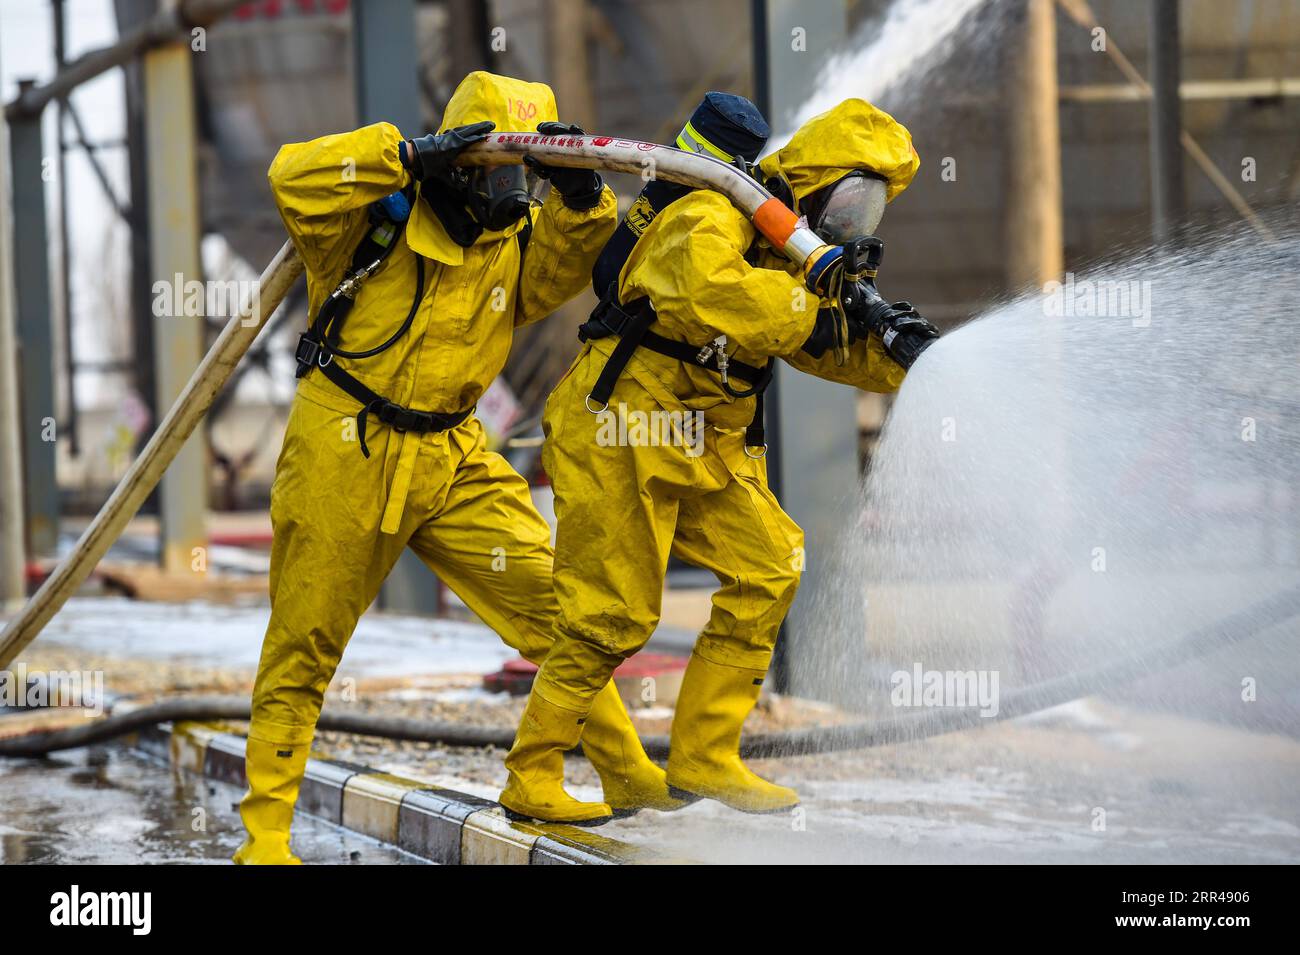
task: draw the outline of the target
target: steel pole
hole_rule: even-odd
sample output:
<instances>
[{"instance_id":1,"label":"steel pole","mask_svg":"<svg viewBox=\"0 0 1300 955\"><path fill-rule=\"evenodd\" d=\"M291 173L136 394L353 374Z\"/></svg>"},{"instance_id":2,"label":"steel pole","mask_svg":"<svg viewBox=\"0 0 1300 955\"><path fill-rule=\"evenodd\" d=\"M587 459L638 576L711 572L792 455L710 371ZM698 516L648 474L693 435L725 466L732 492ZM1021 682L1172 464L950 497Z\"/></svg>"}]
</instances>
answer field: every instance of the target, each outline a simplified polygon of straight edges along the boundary
<instances>
[{"instance_id":1,"label":"steel pole","mask_svg":"<svg viewBox=\"0 0 1300 955\"><path fill-rule=\"evenodd\" d=\"M1151 0L1149 38L1151 99L1149 108L1151 197L1153 242L1159 246L1175 243L1185 215L1185 187L1180 139L1182 131L1180 85L1181 80L1179 0Z\"/></svg>"},{"instance_id":2,"label":"steel pole","mask_svg":"<svg viewBox=\"0 0 1300 955\"><path fill-rule=\"evenodd\" d=\"M46 158L43 148L41 115L10 119L10 156L12 161L13 241L17 346L19 359L22 456L27 545L30 557L50 557L56 553L59 517L58 489L56 479L56 444L58 436L54 387L54 359L45 186ZM29 89L32 84L22 80L20 89Z\"/></svg>"},{"instance_id":3,"label":"steel pole","mask_svg":"<svg viewBox=\"0 0 1300 955\"><path fill-rule=\"evenodd\" d=\"M12 122L19 118L38 116L49 102L67 95L79 85L131 60L153 47L174 41L195 28L208 26L245 4L248 0L182 0L174 6L162 10L110 46L86 53L62 70L48 83L23 89L5 109L7 118Z\"/></svg>"},{"instance_id":4,"label":"steel pole","mask_svg":"<svg viewBox=\"0 0 1300 955\"><path fill-rule=\"evenodd\" d=\"M25 597L24 505L21 436L22 430L19 400L11 228L8 123L0 117L0 609L20 601Z\"/></svg>"},{"instance_id":5,"label":"steel pole","mask_svg":"<svg viewBox=\"0 0 1300 955\"><path fill-rule=\"evenodd\" d=\"M168 308L154 308L155 374L157 407L170 407L178 397L204 354L206 306L196 315L173 307L189 301L188 284L204 280L199 245L200 229L192 62L188 44L175 43L152 49L144 55L145 105L145 136L149 170L148 199L153 284L167 290ZM162 480L160 501L160 564L167 572L178 573L193 569L197 550L205 547L208 500L207 449L201 434L184 446Z\"/></svg>"}]
</instances>

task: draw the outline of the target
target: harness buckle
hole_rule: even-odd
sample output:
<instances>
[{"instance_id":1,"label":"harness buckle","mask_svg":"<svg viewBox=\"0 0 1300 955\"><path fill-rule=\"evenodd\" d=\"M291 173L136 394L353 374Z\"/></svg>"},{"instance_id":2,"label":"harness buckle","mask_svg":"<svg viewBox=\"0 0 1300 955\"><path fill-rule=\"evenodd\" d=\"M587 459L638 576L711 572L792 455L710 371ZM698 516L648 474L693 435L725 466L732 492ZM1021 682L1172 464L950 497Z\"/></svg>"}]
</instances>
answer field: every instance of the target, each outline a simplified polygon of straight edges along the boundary
<instances>
[{"instance_id":1,"label":"harness buckle","mask_svg":"<svg viewBox=\"0 0 1300 955\"><path fill-rule=\"evenodd\" d=\"M592 396L589 394L584 400L584 404L589 413L593 415L599 415L605 412L608 408L608 402L603 402L599 408L592 408Z\"/></svg>"},{"instance_id":2,"label":"harness buckle","mask_svg":"<svg viewBox=\"0 0 1300 955\"><path fill-rule=\"evenodd\" d=\"M421 412L406 408L386 400L379 408L376 415L380 421L399 433L411 431L419 433L426 433L433 429L433 416L427 412Z\"/></svg>"},{"instance_id":3,"label":"harness buckle","mask_svg":"<svg viewBox=\"0 0 1300 955\"><path fill-rule=\"evenodd\" d=\"M322 343L313 337L310 331L301 334L295 351L295 359L297 363L295 377L301 379L317 364L323 351Z\"/></svg>"},{"instance_id":4,"label":"harness buckle","mask_svg":"<svg viewBox=\"0 0 1300 955\"><path fill-rule=\"evenodd\" d=\"M607 306L596 317L598 322L603 325L613 334L621 337L633 318L623 309L612 303L603 303Z\"/></svg>"}]
</instances>

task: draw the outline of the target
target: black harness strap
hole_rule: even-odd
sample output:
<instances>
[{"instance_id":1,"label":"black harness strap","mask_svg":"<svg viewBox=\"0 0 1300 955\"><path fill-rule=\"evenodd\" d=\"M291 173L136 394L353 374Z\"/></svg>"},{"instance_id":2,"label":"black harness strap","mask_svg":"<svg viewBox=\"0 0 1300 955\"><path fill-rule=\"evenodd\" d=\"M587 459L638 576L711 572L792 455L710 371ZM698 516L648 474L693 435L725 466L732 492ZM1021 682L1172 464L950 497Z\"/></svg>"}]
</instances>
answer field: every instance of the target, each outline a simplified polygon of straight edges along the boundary
<instances>
[{"instance_id":1,"label":"black harness strap","mask_svg":"<svg viewBox=\"0 0 1300 955\"><path fill-rule=\"evenodd\" d=\"M321 367L321 373L363 406L357 416L359 444L364 457L368 458L370 454L366 441L367 419L372 414L381 422L399 433L408 431L422 434L445 431L455 427L469 417L474 408L451 414L415 410L404 407L384 398L334 363L331 362Z\"/></svg>"},{"instance_id":2,"label":"black harness strap","mask_svg":"<svg viewBox=\"0 0 1300 955\"><path fill-rule=\"evenodd\" d=\"M602 370L589 396L601 405L607 407L617 381L636 349L642 345L649 333L649 327L655 319L654 311L647 309L631 314L615 306L602 313L603 301L593 313L589 320L579 328L579 339L583 342L612 335L618 335L620 340Z\"/></svg>"},{"instance_id":3,"label":"black harness strap","mask_svg":"<svg viewBox=\"0 0 1300 955\"><path fill-rule=\"evenodd\" d=\"M524 223L520 230L516 233L516 237L519 251L521 273L525 253L531 237L533 229L533 224L531 214L525 217Z\"/></svg>"},{"instance_id":4,"label":"black harness strap","mask_svg":"<svg viewBox=\"0 0 1300 955\"><path fill-rule=\"evenodd\" d=\"M468 418L473 408L450 414L406 408L381 396L338 365L334 358L341 357L353 360L374 356L390 348L410 329L424 296L425 286L424 258L417 255L417 278L415 294L408 314L395 333L381 345L359 352L346 351L338 347L343 322L351 310L364 280L374 273L392 251L405 228L405 221L397 222L377 212L372 214L365 236L355 250L343 280L323 304L306 332L300 336L295 357L298 363L297 377L302 378L317 366L332 383L363 405L357 416L359 445L364 457L369 458L370 452L365 440L369 415L373 415L382 423L399 432L429 433L450 430ZM516 235L522 272L524 257L532 232L532 221L530 216Z\"/></svg>"},{"instance_id":5,"label":"black harness strap","mask_svg":"<svg viewBox=\"0 0 1300 955\"><path fill-rule=\"evenodd\" d=\"M607 407L616 383L637 348L642 347L679 361L750 382L751 388L744 390L733 389L724 377L723 387L731 396L739 399L756 396L755 414L745 433L746 447L765 447L763 394L772 378L774 363L770 360L761 368L730 358L722 360L721 350L712 344L701 347L662 336L648 329L658 318L648 298L637 299L625 309L618 304L611 288L579 330L579 337L582 342L618 335L620 339L604 366L588 397L588 411L592 400L601 405L592 413L598 413Z\"/></svg>"},{"instance_id":6,"label":"black harness strap","mask_svg":"<svg viewBox=\"0 0 1300 955\"><path fill-rule=\"evenodd\" d=\"M298 365L295 377L302 378L315 366L329 364L336 356L354 360L375 356L392 347L411 328L424 292L424 260L417 255L417 284L411 307L406 318L393 335L379 345L363 351L346 351L339 347L343 324L353 307L364 282L378 270L396 246L406 227L406 220L393 220L377 202L370 207L365 231L339 284L322 304L307 330L300 337L295 355ZM407 195L408 201L415 199L413 190Z\"/></svg>"}]
</instances>

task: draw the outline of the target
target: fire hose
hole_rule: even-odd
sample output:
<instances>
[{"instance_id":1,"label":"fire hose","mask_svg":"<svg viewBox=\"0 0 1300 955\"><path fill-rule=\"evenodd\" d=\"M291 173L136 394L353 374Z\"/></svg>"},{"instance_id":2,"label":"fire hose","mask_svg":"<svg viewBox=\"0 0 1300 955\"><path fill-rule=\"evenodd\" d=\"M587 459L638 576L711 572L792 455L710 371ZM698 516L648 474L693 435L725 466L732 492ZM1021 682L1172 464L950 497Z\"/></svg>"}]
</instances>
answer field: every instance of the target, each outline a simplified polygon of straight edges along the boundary
<instances>
[{"instance_id":1,"label":"fire hose","mask_svg":"<svg viewBox=\"0 0 1300 955\"><path fill-rule=\"evenodd\" d=\"M1171 668L1262 633L1300 614L1299 586L1277 594L1168 643L1149 648L1085 672L1069 674L1001 694L996 715L984 716L978 708L926 709L913 715L745 737L740 748L746 758L801 756L906 743L1028 715L1105 689L1111 689ZM170 699L74 728L43 731L0 740L0 757L39 757L55 751L103 742L163 721L249 720L251 703L244 697L192 697ZM316 725L322 730L448 746L509 749L513 742L514 729L470 726L397 717L336 712L327 706ZM661 760L668 755L668 736L650 736L642 740L650 756Z\"/></svg>"},{"instance_id":2,"label":"fire hose","mask_svg":"<svg viewBox=\"0 0 1300 955\"><path fill-rule=\"evenodd\" d=\"M9 667L90 574L134 516L233 373L236 366L304 268L290 242L285 244L262 273L257 291L230 320L146 446L70 552L0 635L0 670ZM802 269L826 247L808 228L800 228L795 214L743 171L712 157L649 143L602 136L545 137L529 133L498 133L468 149L459 160L468 166L519 163L528 154L549 165L626 172L719 191L747 216L771 245ZM1300 613L1299 589L1286 591L1173 642L1081 674L1065 676L1005 694L996 719L1005 719L1042 709L1167 668L1262 631ZM796 755L882 745L925 738L994 721L969 710L929 710L913 716L746 738L741 749L748 756ZM59 730L0 741L0 755L34 755L112 738L154 722L176 719L248 719L248 701L222 698L194 698L167 701L70 730ZM319 724L322 729L453 745L509 747L514 732L325 711ZM664 756L668 739L657 737L646 740L651 755Z\"/></svg>"}]
</instances>

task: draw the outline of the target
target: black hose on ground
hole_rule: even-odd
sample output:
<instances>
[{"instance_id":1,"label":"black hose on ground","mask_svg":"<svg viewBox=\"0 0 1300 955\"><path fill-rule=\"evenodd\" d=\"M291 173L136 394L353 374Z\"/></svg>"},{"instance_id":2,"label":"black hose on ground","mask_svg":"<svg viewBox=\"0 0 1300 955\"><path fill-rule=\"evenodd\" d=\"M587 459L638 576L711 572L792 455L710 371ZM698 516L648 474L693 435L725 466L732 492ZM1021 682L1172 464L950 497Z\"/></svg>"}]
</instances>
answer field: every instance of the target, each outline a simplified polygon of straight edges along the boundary
<instances>
[{"instance_id":1,"label":"black hose on ground","mask_svg":"<svg viewBox=\"0 0 1300 955\"><path fill-rule=\"evenodd\" d=\"M0 756L21 757L38 757L52 752L100 743L163 722L234 720L250 720L250 701L247 697L202 696L170 699L74 727L38 732L0 740ZM452 746L510 748L515 730L482 727L377 715L338 713L325 709L318 722L318 729L389 739L426 742Z\"/></svg>"},{"instance_id":2,"label":"black hose on ground","mask_svg":"<svg viewBox=\"0 0 1300 955\"><path fill-rule=\"evenodd\" d=\"M1023 716L1163 671L1256 635L1300 614L1300 587L1276 595L1164 645L1139 652L1111 664L1003 693L996 716L982 716L977 708L926 710L913 716L753 736L742 739L741 754L749 758L793 756L858 749L909 742ZM171 699L72 728L38 732L0 740L0 757L39 757L52 752L103 742L160 722L227 720L249 720L251 703L244 697L192 697ZM320 730L452 746L510 748L515 730L469 726L397 717L333 712L324 710L317 725ZM643 739L647 752L656 759L667 757L669 737L657 734Z\"/></svg>"}]
</instances>

